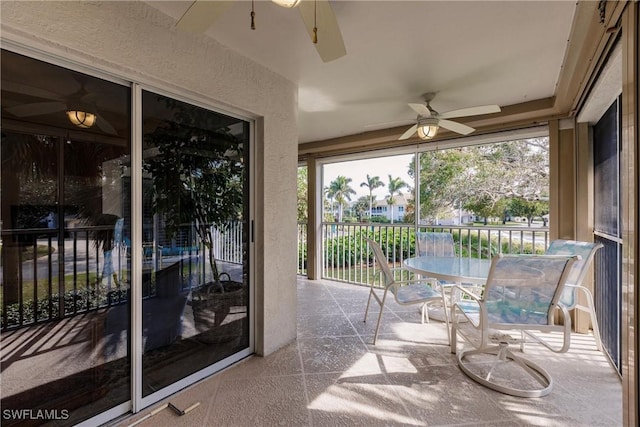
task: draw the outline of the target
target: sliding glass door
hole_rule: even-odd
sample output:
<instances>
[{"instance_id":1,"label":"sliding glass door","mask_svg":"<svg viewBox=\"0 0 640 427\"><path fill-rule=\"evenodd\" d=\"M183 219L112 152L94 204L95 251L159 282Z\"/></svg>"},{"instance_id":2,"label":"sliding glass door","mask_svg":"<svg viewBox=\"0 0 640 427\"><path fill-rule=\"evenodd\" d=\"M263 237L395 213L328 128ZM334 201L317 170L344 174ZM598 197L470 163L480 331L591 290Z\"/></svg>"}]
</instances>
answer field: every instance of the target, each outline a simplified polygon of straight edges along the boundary
<instances>
[{"instance_id":1,"label":"sliding glass door","mask_svg":"<svg viewBox=\"0 0 640 427\"><path fill-rule=\"evenodd\" d=\"M71 425L130 400L131 379L130 374L129 258L126 242L130 233L130 183L124 178L128 175L131 148L130 107L130 88L2 50L1 218L2 222L1 319L2 425L35 425L51 421Z\"/></svg>"},{"instance_id":2,"label":"sliding glass door","mask_svg":"<svg viewBox=\"0 0 640 427\"><path fill-rule=\"evenodd\" d=\"M2 49L1 68L2 109L0 239L0 313L1 425L37 425L55 421L55 425L100 424L128 411L140 409L250 353L249 232L249 122L150 91L132 91L132 84L115 78L108 81ZM132 129L142 129L132 138ZM142 110L141 118L131 113Z\"/></svg>"},{"instance_id":3,"label":"sliding glass door","mask_svg":"<svg viewBox=\"0 0 640 427\"><path fill-rule=\"evenodd\" d=\"M248 122L144 90L142 95L143 161L142 203L144 260L142 277L143 355L142 395L146 396L226 358L249 346L248 225L248 191L247 154L244 149L249 146L249 126Z\"/></svg>"}]
</instances>

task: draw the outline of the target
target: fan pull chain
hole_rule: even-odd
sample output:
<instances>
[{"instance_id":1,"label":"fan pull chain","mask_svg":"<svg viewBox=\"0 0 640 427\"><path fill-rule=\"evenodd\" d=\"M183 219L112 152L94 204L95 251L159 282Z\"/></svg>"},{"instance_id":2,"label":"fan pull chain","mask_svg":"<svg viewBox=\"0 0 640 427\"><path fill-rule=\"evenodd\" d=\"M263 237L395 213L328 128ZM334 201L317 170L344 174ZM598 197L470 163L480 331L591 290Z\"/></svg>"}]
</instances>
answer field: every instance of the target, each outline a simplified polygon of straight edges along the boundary
<instances>
[{"instance_id":1,"label":"fan pull chain","mask_svg":"<svg viewBox=\"0 0 640 427\"><path fill-rule=\"evenodd\" d=\"M314 0L314 19L313 38L313 43L316 44L318 43L317 28L317 19L316 21L317 15L317 2L318 1Z\"/></svg>"},{"instance_id":2,"label":"fan pull chain","mask_svg":"<svg viewBox=\"0 0 640 427\"><path fill-rule=\"evenodd\" d=\"M254 0L252 0L251 5L251 14L250 12L251 19L251 29L254 30L255 30L255 19L254 4Z\"/></svg>"}]
</instances>

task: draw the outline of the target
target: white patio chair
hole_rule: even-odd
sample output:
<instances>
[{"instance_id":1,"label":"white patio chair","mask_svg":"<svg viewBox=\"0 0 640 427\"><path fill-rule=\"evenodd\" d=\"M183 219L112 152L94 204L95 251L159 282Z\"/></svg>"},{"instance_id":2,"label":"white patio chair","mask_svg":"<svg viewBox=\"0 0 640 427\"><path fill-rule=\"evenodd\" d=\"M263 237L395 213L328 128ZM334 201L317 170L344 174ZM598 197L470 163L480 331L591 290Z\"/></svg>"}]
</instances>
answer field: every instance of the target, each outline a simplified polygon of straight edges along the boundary
<instances>
[{"instance_id":1,"label":"white patio chair","mask_svg":"<svg viewBox=\"0 0 640 427\"><path fill-rule=\"evenodd\" d=\"M389 265L387 259L379 245L374 241L368 238L365 238L374 254L374 256L380 270L378 273L382 276L383 293L381 298L376 292L375 283L372 282L364 317L364 322L366 322L369 308L372 296L380 306L380 311L378 317L374 335L373 344L375 345L384 309L384 307L389 291L394 297L396 302L401 305L421 304L428 301L437 300L441 300L441 293L433 289L428 283L423 280L414 280L396 281L394 275L393 270L405 270L403 269L392 269ZM422 323L424 323L424 317L422 317Z\"/></svg>"},{"instance_id":2,"label":"white patio chair","mask_svg":"<svg viewBox=\"0 0 640 427\"><path fill-rule=\"evenodd\" d=\"M584 279L591 265L597 251L604 246L600 243L596 243L559 239L551 242L546 252L547 255L578 255L581 259L574 263L560 300L560 303L565 306L568 310L581 310L589 313L592 328L597 349L602 351L602 345L600 333L595 311L593 296L590 290L583 285ZM587 305L582 305L579 301L579 293L583 294ZM527 334L538 342L542 339L531 333Z\"/></svg>"},{"instance_id":3,"label":"white patio chair","mask_svg":"<svg viewBox=\"0 0 640 427\"><path fill-rule=\"evenodd\" d=\"M564 344L560 351L568 351L571 329L571 320L567 309L559 301L573 264L577 260L577 256L528 255L520 256L506 256L498 255L492 259L492 264L482 298L471 293L465 288L457 286L460 291L476 302L472 307L468 301L453 304L452 339L451 352L457 354L458 365L463 372L478 383L502 393L522 397L540 397L549 393L553 385L552 378L542 367L520 355L516 355L509 347L509 343L519 343L523 331L563 332ZM458 351L457 335L465 339L474 348ZM561 311L564 321L563 325L556 325L553 318L557 309ZM459 318L467 320L464 324Z\"/></svg>"}]
</instances>

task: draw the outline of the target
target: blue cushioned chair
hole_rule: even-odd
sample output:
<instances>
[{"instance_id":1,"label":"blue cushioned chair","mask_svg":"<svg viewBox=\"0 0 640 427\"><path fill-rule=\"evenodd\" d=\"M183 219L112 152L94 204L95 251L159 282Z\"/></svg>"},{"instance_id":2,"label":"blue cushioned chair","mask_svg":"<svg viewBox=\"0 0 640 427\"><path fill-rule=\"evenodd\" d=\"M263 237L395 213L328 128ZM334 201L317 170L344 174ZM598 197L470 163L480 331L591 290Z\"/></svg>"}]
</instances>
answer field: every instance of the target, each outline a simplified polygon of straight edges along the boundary
<instances>
[{"instance_id":1,"label":"blue cushioned chair","mask_svg":"<svg viewBox=\"0 0 640 427\"><path fill-rule=\"evenodd\" d=\"M559 351L566 352L569 348L571 328L571 321L567 308L559 302L574 263L578 260L578 256L529 255L512 256L497 255L493 260L482 297L475 295L464 287L456 286L459 291L475 302L472 306L469 300L453 304L452 339L451 352L457 353L458 365L463 372L482 385L503 393L521 397L539 397L550 393L553 384L551 377L542 367L511 351L509 344L522 342L523 332L534 331L550 332L559 331L563 333L564 344ZM458 349L458 334L473 348ZM559 326L553 321L557 309L562 313L564 322Z\"/></svg>"}]
</instances>

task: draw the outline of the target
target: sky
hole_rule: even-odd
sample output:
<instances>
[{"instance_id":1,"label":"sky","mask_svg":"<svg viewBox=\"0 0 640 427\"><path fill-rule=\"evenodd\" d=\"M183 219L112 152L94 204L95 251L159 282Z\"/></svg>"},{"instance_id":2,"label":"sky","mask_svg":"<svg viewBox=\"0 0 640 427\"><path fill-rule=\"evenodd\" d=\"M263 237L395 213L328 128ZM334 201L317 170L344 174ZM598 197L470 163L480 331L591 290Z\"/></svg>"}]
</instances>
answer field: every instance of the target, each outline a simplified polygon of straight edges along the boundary
<instances>
[{"instance_id":1,"label":"sky","mask_svg":"<svg viewBox=\"0 0 640 427\"><path fill-rule=\"evenodd\" d=\"M342 175L352 179L350 185L357 194L352 196L350 200L355 201L360 197L369 195L369 191L367 187L361 187L360 184L366 181L366 175L374 176L378 176L385 186L375 189L373 193L378 201L388 194L388 189L389 173L395 178L399 177L413 187L413 181L408 174L408 168L414 154L407 155L387 156L379 158L359 160L328 164L324 165L323 172L324 178L323 187L328 186L337 176Z\"/></svg>"}]
</instances>

